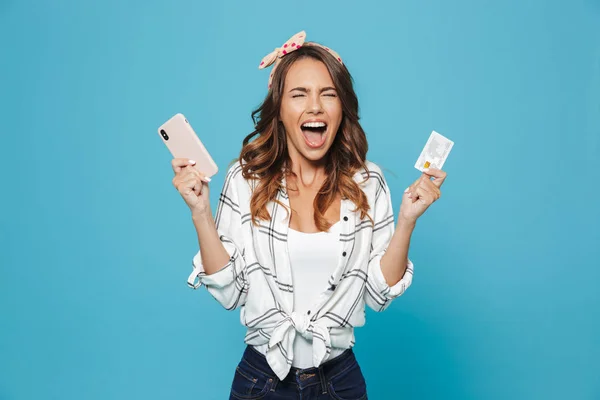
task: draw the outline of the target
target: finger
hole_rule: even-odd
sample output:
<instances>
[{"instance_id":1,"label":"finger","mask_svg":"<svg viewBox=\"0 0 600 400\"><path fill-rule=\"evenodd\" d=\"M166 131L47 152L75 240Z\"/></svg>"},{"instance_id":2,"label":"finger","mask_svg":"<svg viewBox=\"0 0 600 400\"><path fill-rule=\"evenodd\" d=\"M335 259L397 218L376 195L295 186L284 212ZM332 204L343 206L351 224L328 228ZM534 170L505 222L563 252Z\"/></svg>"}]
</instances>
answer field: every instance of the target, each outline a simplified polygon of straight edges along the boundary
<instances>
[{"instance_id":1,"label":"finger","mask_svg":"<svg viewBox=\"0 0 600 400\"><path fill-rule=\"evenodd\" d=\"M212 182L211 181L211 179L203 174L202 173L198 173L198 175L201 181L205 182L206 183Z\"/></svg>"},{"instance_id":2,"label":"finger","mask_svg":"<svg viewBox=\"0 0 600 400\"><path fill-rule=\"evenodd\" d=\"M405 196L409 198L410 199L414 193L415 188L417 187L419 183L421 178L420 178L415 181L408 187L406 188L404 192L403 197Z\"/></svg>"},{"instance_id":3,"label":"finger","mask_svg":"<svg viewBox=\"0 0 600 400\"><path fill-rule=\"evenodd\" d=\"M181 186L182 190L179 191L184 191L188 193L191 191L195 193L197 195L199 195L201 188L201 182L198 177L198 176L194 174L190 174L190 175L183 179L182 180Z\"/></svg>"},{"instance_id":4,"label":"finger","mask_svg":"<svg viewBox=\"0 0 600 400\"><path fill-rule=\"evenodd\" d=\"M422 175L419 179L405 190L404 194L411 198L417 193L417 188L421 188L421 191L424 190L431 193L436 196L439 190L429 179L426 175Z\"/></svg>"},{"instance_id":5,"label":"finger","mask_svg":"<svg viewBox=\"0 0 600 400\"><path fill-rule=\"evenodd\" d=\"M187 169L187 167L183 167L179 173L176 173L172 180L173 184L178 191L182 187L184 186L181 186L187 183L187 182L193 174L192 171Z\"/></svg>"},{"instance_id":6,"label":"finger","mask_svg":"<svg viewBox=\"0 0 600 400\"><path fill-rule=\"evenodd\" d=\"M184 175L185 175L189 174L197 177L204 182L207 183L211 182L211 179L200 172L197 169L190 165L187 165L189 166L183 167Z\"/></svg>"},{"instance_id":7,"label":"finger","mask_svg":"<svg viewBox=\"0 0 600 400\"><path fill-rule=\"evenodd\" d=\"M204 184L203 183L200 179L196 178L195 181L194 188L193 186L194 193L198 196L200 196L202 193L203 188Z\"/></svg>"},{"instance_id":8,"label":"finger","mask_svg":"<svg viewBox=\"0 0 600 400\"><path fill-rule=\"evenodd\" d=\"M197 177L192 175L182 179L180 179L179 184L177 187L178 191L182 194L189 194L190 190L195 192L197 191L196 187L200 181Z\"/></svg>"},{"instance_id":9,"label":"finger","mask_svg":"<svg viewBox=\"0 0 600 400\"><path fill-rule=\"evenodd\" d=\"M209 185L206 183L205 179L209 179L210 180L209 178L203 176L202 174L198 173L193 176L193 179L192 188L196 195L199 196L202 194L205 188L205 187Z\"/></svg>"},{"instance_id":10,"label":"finger","mask_svg":"<svg viewBox=\"0 0 600 400\"><path fill-rule=\"evenodd\" d=\"M434 178L433 183L435 185L439 188L444 182L446 178L447 174L445 171L439 169L433 168L427 168L423 170L423 174L426 176L429 181L432 176Z\"/></svg>"},{"instance_id":11,"label":"finger","mask_svg":"<svg viewBox=\"0 0 600 400\"><path fill-rule=\"evenodd\" d=\"M193 192L193 186L192 184L191 186L189 182L180 182L176 187L177 191L182 195L184 196L189 195L192 190Z\"/></svg>"},{"instance_id":12,"label":"finger","mask_svg":"<svg viewBox=\"0 0 600 400\"><path fill-rule=\"evenodd\" d=\"M421 186L415 186L411 192L411 194L409 197L412 201L412 203L414 203L419 200L424 196L425 192Z\"/></svg>"},{"instance_id":13,"label":"finger","mask_svg":"<svg viewBox=\"0 0 600 400\"><path fill-rule=\"evenodd\" d=\"M180 175L182 179L187 179L187 177L191 176L196 177L207 184L211 182L211 178L210 178L199 172L193 166L189 165L188 166L182 167Z\"/></svg>"},{"instance_id":14,"label":"finger","mask_svg":"<svg viewBox=\"0 0 600 400\"><path fill-rule=\"evenodd\" d=\"M179 190L179 186L183 183L188 181L191 177L196 176L193 174L198 173L190 166L185 166L183 167L179 167L179 172L176 173L172 180L174 186Z\"/></svg>"},{"instance_id":15,"label":"finger","mask_svg":"<svg viewBox=\"0 0 600 400\"><path fill-rule=\"evenodd\" d=\"M426 180L428 181L422 183L422 187L433 196L435 200L439 199L441 196L441 191L439 187L435 185L433 181L429 180Z\"/></svg>"},{"instance_id":16,"label":"finger","mask_svg":"<svg viewBox=\"0 0 600 400\"><path fill-rule=\"evenodd\" d=\"M180 172L185 167L190 165L192 166L196 164L197 163L193 160L186 158L175 158L171 160L171 163L173 170L176 174Z\"/></svg>"},{"instance_id":17,"label":"finger","mask_svg":"<svg viewBox=\"0 0 600 400\"><path fill-rule=\"evenodd\" d=\"M426 180L420 183L419 185L434 196L436 200L440 198L441 196L441 190L435 185L433 181L426 179Z\"/></svg>"},{"instance_id":18,"label":"finger","mask_svg":"<svg viewBox=\"0 0 600 400\"><path fill-rule=\"evenodd\" d=\"M433 195L422 187L418 186L419 187L416 187L412 196L412 199L413 203L417 201L418 201L424 204L432 204L435 200Z\"/></svg>"}]
</instances>

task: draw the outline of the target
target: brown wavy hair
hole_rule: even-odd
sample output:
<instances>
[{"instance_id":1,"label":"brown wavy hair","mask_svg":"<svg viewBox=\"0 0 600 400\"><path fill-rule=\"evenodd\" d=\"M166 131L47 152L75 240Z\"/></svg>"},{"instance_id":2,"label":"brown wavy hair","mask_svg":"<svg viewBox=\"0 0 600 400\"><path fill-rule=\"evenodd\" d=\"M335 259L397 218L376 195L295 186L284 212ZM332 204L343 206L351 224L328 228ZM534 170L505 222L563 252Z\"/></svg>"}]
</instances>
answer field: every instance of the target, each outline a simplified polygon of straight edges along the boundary
<instances>
[{"instance_id":1,"label":"brown wavy hair","mask_svg":"<svg viewBox=\"0 0 600 400\"><path fill-rule=\"evenodd\" d=\"M327 160L325 169L326 179L314 200L314 221L319 231L327 231L331 225L324 217L325 212L334 201L338 193L343 198L353 201L362 218L368 217L369 205L366 196L352 176L361 168L368 172L365 162L368 146L365 133L359 122L358 101L353 85L353 80L347 68L336 60L332 55L322 48L305 43L303 47L283 57L274 72L272 84L263 103L251 113L255 128L243 141L243 146L238 160L242 166L242 173L245 179L257 181L251 199L251 215L253 224L258 225L258 220L270 220L267 204L271 201L284 205L276 199L277 191L282 189L282 177L295 175L291 170L291 160L288 153L285 129L279 118L286 75L294 62L304 58L312 58L325 64L331 76L342 105L343 117L334 141L326 156Z\"/></svg>"}]
</instances>

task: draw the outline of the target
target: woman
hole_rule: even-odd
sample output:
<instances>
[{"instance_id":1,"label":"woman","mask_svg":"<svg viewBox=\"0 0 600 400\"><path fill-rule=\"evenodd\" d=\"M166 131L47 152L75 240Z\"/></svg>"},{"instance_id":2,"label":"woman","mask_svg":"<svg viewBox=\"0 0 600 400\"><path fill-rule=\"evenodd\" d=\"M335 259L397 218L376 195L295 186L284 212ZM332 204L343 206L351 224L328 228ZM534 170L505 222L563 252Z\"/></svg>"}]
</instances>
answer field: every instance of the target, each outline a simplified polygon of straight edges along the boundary
<instances>
[{"instance_id":1,"label":"woman","mask_svg":"<svg viewBox=\"0 0 600 400\"><path fill-rule=\"evenodd\" d=\"M301 32L263 59L260 69L275 63L269 81L269 91L263 103L253 114L256 130L244 139L239 161L228 170L216 213L213 219L209 201L208 179L193 169L194 160L174 159L172 163L175 174L173 183L191 209L200 249L193 259L193 271L188 282L194 289L204 284L212 295L227 309L241 308L241 321L248 328L245 340L247 347L234 375L230 399L367 399L366 383L352 350L355 343L353 329L365 324L365 304L381 312L412 283L413 266L408 257L409 242L418 217L440 196L440 188L446 176L443 171L432 169L427 171L405 191L395 227L389 188L378 166L366 160L367 140L359 123L357 98L353 89L351 76L337 53L314 42L305 42L305 33Z\"/></svg>"}]
</instances>

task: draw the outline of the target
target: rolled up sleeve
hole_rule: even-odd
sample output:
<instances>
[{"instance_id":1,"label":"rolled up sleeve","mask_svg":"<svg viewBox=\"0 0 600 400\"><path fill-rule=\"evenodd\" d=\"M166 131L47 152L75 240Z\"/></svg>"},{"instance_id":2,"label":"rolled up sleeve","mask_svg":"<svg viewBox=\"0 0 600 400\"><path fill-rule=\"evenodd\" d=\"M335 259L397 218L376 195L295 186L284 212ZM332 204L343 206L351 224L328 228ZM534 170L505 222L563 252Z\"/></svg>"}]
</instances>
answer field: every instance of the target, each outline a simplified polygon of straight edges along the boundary
<instances>
[{"instance_id":1,"label":"rolled up sleeve","mask_svg":"<svg viewBox=\"0 0 600 400\"><path fill-rule=\"evenodd\" d=\"M187 282L190 287L196 289L204 285L214 298L226 309L232 310L244 304L249 286L246 276L246 264L244 258L244 244L240 209L235 177L242 172L238 163L228 171L220 197L215 218L215 224L221 241L230 257L228 263L221 269L213 274L207 275L204 270L200 250L192 259L192 272L189 276Z\"/></svg>"},{"instance_id":2,"label":"rolled up sleeve","mask_svg":"<svg viewBox=\"0 0 600 400\"><path fill-rule=\"evenodd\" d=\"M391 286L388 285L382 272L380 261L382 256L377 256L369 266L368 281L373 290L377 295L371 296L370 300L371 304L368 304L371 308L378 312L383 311L390 305L392 300L402 295L411 284L412 283L413 271L414 267L412 262L408 260L406 271L401 279L395 285Z\"/></svg>"},{"instance_id":3,"label":"rolled up sleeve","mask_svg":"<svg viewBox=\"0 0 600 400\"><path fill-rule=\"evenodd\" d=\"M375 205L373 213L374 223L370 256L367 273L366 289L364 297L366 303L369 307L378 312L384 311L390 305L392 300L403 294L412 283L413 271L414 267L412 262L408 259L406 271L400 281L394 285L390 287L387 283L381 269L381 259L385 253L394 233L395 228L394 223L394 215L389 188L381 173L381 185L376 196Z\"/></svg>"}]
</instances>

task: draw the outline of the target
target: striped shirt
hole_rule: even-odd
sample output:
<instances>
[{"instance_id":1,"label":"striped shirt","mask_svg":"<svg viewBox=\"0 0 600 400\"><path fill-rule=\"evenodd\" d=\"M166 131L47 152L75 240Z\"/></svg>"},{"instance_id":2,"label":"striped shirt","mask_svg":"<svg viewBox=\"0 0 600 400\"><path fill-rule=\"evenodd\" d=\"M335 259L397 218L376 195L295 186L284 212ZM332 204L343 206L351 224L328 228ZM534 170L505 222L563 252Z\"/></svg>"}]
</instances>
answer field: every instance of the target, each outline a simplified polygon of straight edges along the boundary
<instances>
[{"instance_id":1,"label":"striped shirt","mask_svg":"<svg viewBox=\"0 0 600 400\"><path fill-rule=\"evenodd\" d=\"M260 220L257 226L251 222L250 200L256 181L243 179L241 164L237 163L228 170L215 215L215 222L220 239L231 258L221 270L209 275L204 272L199 251L192 259L193 270L188 279L188 285L196 289L204 285L214 298L228 310L240 309L242 323L248 329L244 340L248 345L266 347L266 359L280 380L286 377L294 360L293 347L295 335L299 334L312 341L314 367L329 359L332 348L345 349L355 346L354 328L365 325L365 304L376 311L384 311L392 300L405 292L412 282L413 264L409 259L406 271L400 282L388 287L379 264L395 231L394 216L389 188L379 167L367 160L368 173L361 169L353 177L367 197L374 225L368 218L361 219L354 203L348 199L341 199L340 218L340 253L338 261L314 306L305 313L294 313L292 276L287 245L289 216L284 207L273 200L267 204L270 221ZM289 209L285 178L275 198Z\"/></svg>"}]
</instances>

